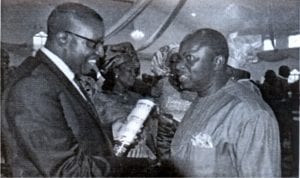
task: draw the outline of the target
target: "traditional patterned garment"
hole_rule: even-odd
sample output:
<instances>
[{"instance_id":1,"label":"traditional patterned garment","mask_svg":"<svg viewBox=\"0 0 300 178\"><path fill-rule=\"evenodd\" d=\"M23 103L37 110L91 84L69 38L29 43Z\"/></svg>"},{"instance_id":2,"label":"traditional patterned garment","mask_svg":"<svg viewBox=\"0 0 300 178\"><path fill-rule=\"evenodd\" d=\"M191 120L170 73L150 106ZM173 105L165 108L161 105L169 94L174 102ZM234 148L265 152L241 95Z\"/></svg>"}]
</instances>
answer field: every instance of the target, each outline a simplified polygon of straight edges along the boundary
<instances>
[{"instance_id":1,"label":"traditional patterned garment","mask_svg":"<svg viewBox=\"0 0 300 178\"><path fill-rule=\"evenodd\" d=\"M111 127L114 122L120 119L125 120L131 111L134 107L136 103L142 97L138 94L133 92L128 92L123 95L119 95L115 93L107 91L105 92L101 91L97 91L94 96L94 103L98 114L102 116L101 121L108 132L108 133L112 132ZM149 147L146 145L146 141L150 141L154 140L156 133L154 129L158 127L154 125L157 123L151 118L148 118L145 124L146 125L143 130L143 133L141 134L141 138L138 144L128 152L127 157L136 158L144 158L155 159L156 157ZM154 142L152 145L154 146Z\"/></svg>"},{"instance_id":2,"label":"traditional patterned garment","mask_svg":"<svg viewBox=\"0 0 300 178\"><path fill-rule=\"evenodd\" d=\"M189 107L190 107L191 103L189 100L185 99L182 98L182 93L176 90L169 82L167 78L163 78L165 79L160 80L158 85L162 85L161 86L162 93L159 99L159 104L163 112L166 113L171 114L176 121L181 122L182 119L185 113Z\"/></svg>"},{"instance_id":3,"label":"traditional patterned garment","mask_svg":"<svg viewBox=\"0 0 300 178\"><path fill-rule=\"evenodd\" d=\"M266 103L262 100L260 96L248 89L243 85L230 80L225 86L214 94L206 97L198 98L194 101L177 130L171 145L171 158L175 165L183 176L203 176L216 177L220 176L233 177L239 176L246 177L250 176L254 177L261 176L265 177L280 176L280 149L278 125L273 113Z\"/></svg>"}]
</instances>

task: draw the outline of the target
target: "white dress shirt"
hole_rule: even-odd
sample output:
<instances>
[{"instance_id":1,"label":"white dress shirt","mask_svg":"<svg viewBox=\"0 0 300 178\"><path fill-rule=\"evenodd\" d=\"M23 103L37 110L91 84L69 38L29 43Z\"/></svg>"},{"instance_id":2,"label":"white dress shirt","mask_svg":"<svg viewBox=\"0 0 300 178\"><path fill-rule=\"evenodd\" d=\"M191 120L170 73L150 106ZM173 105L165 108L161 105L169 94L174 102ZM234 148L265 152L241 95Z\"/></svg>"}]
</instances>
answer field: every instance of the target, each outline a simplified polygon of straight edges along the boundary
<instances>
[{"instance_id":1,"label":"white dress shirt","mask_svg":"<svg viewBox=\"0 0 300 178\"><path fill-rule=\"evenodd\" d=\"M74 86L77 90L82 96L86 101L87 99L83 93L80 88L74 80L75 76L74 72L71 70L63 60L48 49L44 47L43 46L40 50L50 59L69 80Z\"/></svg>"}]
</instances>

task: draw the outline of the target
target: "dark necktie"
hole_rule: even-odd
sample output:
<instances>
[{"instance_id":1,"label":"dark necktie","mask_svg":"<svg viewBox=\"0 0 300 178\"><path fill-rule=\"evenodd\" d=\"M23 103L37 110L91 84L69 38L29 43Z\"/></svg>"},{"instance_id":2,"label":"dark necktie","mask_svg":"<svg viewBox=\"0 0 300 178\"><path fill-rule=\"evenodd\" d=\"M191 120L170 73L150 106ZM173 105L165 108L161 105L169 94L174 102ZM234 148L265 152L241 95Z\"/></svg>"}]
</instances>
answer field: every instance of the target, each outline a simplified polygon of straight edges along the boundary
<instances>
[{"instance_id":1,"label":"dark necktie","mask_svg":"<svg viewBox=\"0 0 300 178\"><path fill-rule=\"evenodd\" d=\"M102 129L102 125L101 121L98 116L97 111L92 101L91 102L91 98L84 87L82 83L84 83L83 82L78 75L75 75L74 80L75 82L79 87L81 91L84 95L86 99L85 101L88 103L88 106L92 111L95 115L97 120L100 122L101 127ZM104 140L103 141L107 147L108 148L104 149L107 154L111 155L112 153L112 144L110 140L106 134L101 130L101 132L103 135Z\"/></svg>"},{"instance_id":2,"label":"dark necktie","mask_svg":"<svg viewBox=\"0 0 300 178\"><path fill-rule=\"evenodd\" d=\"M82 82L79 76L77 75L75 75L74 80L75 82L79 87L85 98L85 99L87 102L89 106L93 111L93 112L97 114L97 112L91 99L91 95L90 97L86 90L82 84Z\"/></svg>"}]
</instances>

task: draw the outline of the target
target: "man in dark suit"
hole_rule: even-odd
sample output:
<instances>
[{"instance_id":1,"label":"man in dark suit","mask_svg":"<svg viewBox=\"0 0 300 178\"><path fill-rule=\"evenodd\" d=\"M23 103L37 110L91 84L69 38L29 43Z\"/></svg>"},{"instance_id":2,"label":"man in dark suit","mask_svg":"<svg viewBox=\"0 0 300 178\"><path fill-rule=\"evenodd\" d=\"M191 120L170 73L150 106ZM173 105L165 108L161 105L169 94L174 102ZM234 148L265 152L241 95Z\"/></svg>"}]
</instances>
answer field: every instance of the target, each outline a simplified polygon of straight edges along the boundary
<instances>
[{"instance_id":1,"label":"man in dark suit","mask_svg":"<svg viewBox=\"0 0 300 178\"><path fill-rule=\"evenodd\" d=\"M47 22L48 38L44 48L38 51L36 57L27 59L21 67L17 79L10 86L5 99L2 118L2 131L3 141L7 150L6 155L7 162L11 168L12 175L20 177L29 176L101 176L112 175L112 168L118 169L117 164L113 164L114 160L110 142L102 130L100 121L88 97L76 82L76 76L87 72L88 59L101 57L103 53L104 24L100 15L90 8L76 3L66 3L56 7L50 15Z\"/></svg>"}]
</instances>

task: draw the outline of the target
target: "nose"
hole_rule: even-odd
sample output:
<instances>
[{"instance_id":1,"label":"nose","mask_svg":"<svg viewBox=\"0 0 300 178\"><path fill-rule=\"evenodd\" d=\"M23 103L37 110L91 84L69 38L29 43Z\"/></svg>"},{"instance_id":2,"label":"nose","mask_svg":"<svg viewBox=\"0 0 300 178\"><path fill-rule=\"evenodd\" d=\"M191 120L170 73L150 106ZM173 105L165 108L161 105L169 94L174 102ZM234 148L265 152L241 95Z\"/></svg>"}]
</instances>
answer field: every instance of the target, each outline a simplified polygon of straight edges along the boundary
<instances>
[{"instance_id":1,"label":"nose","mask_svg":"<svg viewBox=\"0 0 300 178\"><path fill-rule=\"evenodd\" d=\"M176 74L180 74L183 73L186 68L185 69L185 65L184 62L181 61L177 63L175 68L175 72Z\"/></svg>"}]
</instances>

